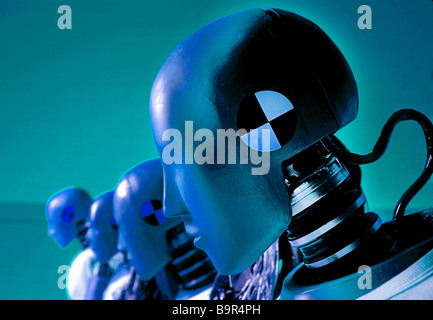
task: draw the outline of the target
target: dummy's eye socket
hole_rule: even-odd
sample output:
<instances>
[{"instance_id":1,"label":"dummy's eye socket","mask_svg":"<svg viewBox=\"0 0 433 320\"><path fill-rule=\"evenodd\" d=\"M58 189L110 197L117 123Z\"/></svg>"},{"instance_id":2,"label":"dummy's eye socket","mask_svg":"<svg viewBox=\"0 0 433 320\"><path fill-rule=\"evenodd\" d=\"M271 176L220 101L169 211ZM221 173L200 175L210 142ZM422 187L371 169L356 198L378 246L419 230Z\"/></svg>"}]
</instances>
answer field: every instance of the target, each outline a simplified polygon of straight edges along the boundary
<instances>
[{"instance_id":1,"label":"dummy's eye socket","mask_svg":"<svg viewBox=\"0 0 433 320\"><path fill-rule=\"evenodd\" d=\"M73 207L69 206L68 206L63 209L63 210L61 218L62 218L62 221L69 223L73 221L74 217L74 213L75 211Z\"/></svg>"},{"instance_id":2,"label":"dummy's eye socket","mask_svg":"<svg viewBox=\"0 0 433 320\"><path fill-rule=\"evenodd\" d=\"M241 135L241 139L251 148L260 151L272 151L277 150L289 142L293 135L296 125L296 113L294 107L289 99L279 92L269 90L265 90L248 95L241 103L238 111L237 120L237 129L246 129L248 133ZM269 142L267 138L269 132Z\"/></svg>"},{"instance_id":3,"label":"dummy's eye socket","mask_svg":"<svg viewBox=\"0 0 433 320\"><path fill-rule=\"evenodd\" d=\"M141 209L141 215L144 221L149 224L155 226L161 225L165 220L165 217L163 216L162 209L162 205L161 201L157 200L149 200L144 203Z\"/></svg>"}]
</instances>

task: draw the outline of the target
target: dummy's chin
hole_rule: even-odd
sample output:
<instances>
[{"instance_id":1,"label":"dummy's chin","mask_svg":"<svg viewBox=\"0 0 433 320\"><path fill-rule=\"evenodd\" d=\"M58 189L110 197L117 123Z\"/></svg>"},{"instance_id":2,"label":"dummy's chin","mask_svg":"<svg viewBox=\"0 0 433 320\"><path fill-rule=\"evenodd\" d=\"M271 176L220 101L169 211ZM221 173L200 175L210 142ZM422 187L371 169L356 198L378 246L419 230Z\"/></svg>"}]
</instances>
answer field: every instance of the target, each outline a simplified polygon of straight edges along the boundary
<instances>
[{"instance_id":1,"label":"dummy's chin","mask_svg":"<svg viewBox=\"0 0 433 320\"><path fill-rule=\"evenodd\" d=\"M212 262L215 268L220 274L225 275L232 275L237 274L243 271L251 266L255 262L260 258L261 254L251 254L247 255L245 251L233 251L228 249L228 250L217 252L210 250L204 250L207 254Z\"/></svg>"},{"instance_id":2,"label":"dummy's chin","mask_svg":"<svg viewBox=\"0 0 433 320\"><path fill-rule=\"evenodd\" d=\"M74 239L69 239L57 237L55 237L55 240L62 249L67 248L72 241Z\"/></svg>"}]
</instances>

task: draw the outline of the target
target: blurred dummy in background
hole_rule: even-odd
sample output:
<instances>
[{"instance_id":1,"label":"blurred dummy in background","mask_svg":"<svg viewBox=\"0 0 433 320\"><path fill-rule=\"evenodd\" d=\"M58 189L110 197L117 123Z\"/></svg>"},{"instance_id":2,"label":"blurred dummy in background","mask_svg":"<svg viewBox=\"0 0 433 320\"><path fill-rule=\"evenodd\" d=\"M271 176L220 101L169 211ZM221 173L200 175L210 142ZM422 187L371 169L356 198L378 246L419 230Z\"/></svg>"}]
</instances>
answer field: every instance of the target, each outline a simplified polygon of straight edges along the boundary
<instances>
[{"instance_id":1,"label":"blurred dummy in background","mask_svg":"<svg viewBox=\"0 0 433 320\"><path fill-rule=\"evenodd\" d=\"M91 247L95 255L96 262L92 271L92 276L89 282L85 297L86 300L115 299L113 296L117 281L114 281L124 274L126 268L130 267L124 251L118 251L118 229L116 221L114 220L112 207L113 199L113 191L108 191L95 198L91 206L90 215L90 227L88 231L88 236Z\"/></svg>"},{"instance_id":2,"label":"blurred dummy in background","mask_svg":"<svg viewBox=\"0 0 433 320\"><path fill-rule=\"evenodd\" d=\"M122 235L118 233L117 251L111 260L113 267L116 271L111 277L106 289L105 290L103 296L103 300L125 300L125 290L127 286L131 279L133 267L131 262L132 258L125 245ZM115 220L113 215L113 223L116 229L118 228L117 222Z\"/></svg>"},{"instance_id":3,"label":"blurred dummy in background","mask_svg":"<svg viewBox=\"0 0 433 320\"><path fill-rule=\"evenodd\" d=\"M67 247L74 239L78 239L82 245L83 249L74 258L69 269L67 279L67 293L69 298L75 300L80 300L85 299L86 292L96 260L95 254L89 245L89 241L87 233L89 226L89 215L92 199L87 192L82 189L73 187L69 187L61 190L56 193L47 201L46 208L46 217L48 224L48 234L58 243L61 248Z\"/></svg>"},{"instance_id":4,"label":"blurred dummy in background","mask_svg":"<svg viewBox=\"0 0 433 320\"><path fill-rule=\"evenodd\" d=\"M166 219L162 213L163 181L161 164L159 159L153 159L142 163L132 168L121 178L115 191L113 205L115 219L124 242L131 255L133 267L131 280L127 287L126 298L133 299L186 299L201 292L205 289L209 289L214 279L216 272L205 253L193 246L192 238L186 235L181 219Z\"/></svg>"}]
</instances>

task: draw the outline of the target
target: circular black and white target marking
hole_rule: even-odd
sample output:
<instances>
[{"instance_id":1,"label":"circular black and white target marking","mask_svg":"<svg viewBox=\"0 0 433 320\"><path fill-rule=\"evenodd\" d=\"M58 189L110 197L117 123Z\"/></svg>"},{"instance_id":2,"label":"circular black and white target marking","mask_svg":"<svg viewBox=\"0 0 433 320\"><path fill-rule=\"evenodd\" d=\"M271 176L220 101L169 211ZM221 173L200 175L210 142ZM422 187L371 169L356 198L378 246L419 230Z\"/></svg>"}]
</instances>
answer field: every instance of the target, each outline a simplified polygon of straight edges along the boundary
<instances>
[{"instance_id":1,"label":"circular black and white target marking","mask_svg":"<svg viewBox=\"0 0 433 320\"><path fill-rule=\"evenodd\" d=\"M296 125L296 113L294 107L289 99L279 92L267 90L257 92L246 97L242 102L239 108L237 120L237 129L246 129L248 132L240 137L250 148L260 151L273 151L279 149L289 141L293 135Z\"/></svg>"},{"instance_id":2,"label":"circular black and white target marking","mask_svg":"<svg viewBox=\"0 0 433 320\"><path fill-rule=\"evenodd\" d=\"M142 205L141 210L141 216L144 220L146 222L151 225L161 225L166 219L164 215L163 214L162 205L161 201L157 200L148 200Z\"/></svg>"}]
</instances>

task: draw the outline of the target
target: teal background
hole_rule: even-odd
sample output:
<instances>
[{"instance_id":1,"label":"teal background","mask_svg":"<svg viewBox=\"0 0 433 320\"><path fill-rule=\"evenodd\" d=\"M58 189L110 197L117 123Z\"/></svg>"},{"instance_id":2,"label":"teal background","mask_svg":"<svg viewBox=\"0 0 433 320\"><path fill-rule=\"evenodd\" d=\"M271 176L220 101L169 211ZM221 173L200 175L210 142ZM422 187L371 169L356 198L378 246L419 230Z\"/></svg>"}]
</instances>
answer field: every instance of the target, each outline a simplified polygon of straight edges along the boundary
<instances>
[{"instance_id":1,"label":"teal background","mask_svg":"<svg viewBox=\"0 0 433 320\"><path fill-rule=\"evenodd\" d=\"M312 20L328 33L345 55L357 80L360 97L359 115L355 121L337 134L353 153L370 153L384 123L393 112L401 108L414 108L433 118L433 4L432 0L402 1L297 0L271 1L238 0L132 1L37 0L0 0L0 265L0 299L66 299L66 293L57 286L59 266L69 263L81 247L75 242L64 250L48 237L44 211L44 203L55 191L74 184L87 189L93 197L114 187L122 174L133 165L157 155L152 140L148 117L148 99L153 79L166 57L179 42L200 27L222 16L252 7L279 7L302 15ZM363 185L370 207L386 220L401 195L420 173L425 162L425 143L420 129L414 123L403 123L397 127L386 153L377 163L363 166ZM433 185L430 181L411 203L410 211L430 207L433 203ZM373 30L361 30L357 27L358 7L364 4L371 5L373 16ZM72 30L60 30L57 26L57 8L64 3L72 7Z\"/></svg>"}]
</instances>

